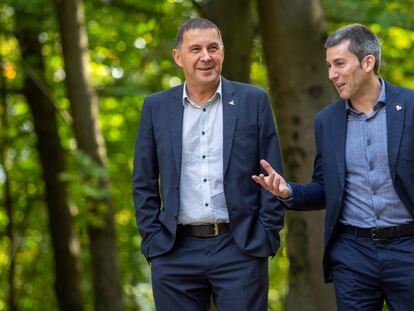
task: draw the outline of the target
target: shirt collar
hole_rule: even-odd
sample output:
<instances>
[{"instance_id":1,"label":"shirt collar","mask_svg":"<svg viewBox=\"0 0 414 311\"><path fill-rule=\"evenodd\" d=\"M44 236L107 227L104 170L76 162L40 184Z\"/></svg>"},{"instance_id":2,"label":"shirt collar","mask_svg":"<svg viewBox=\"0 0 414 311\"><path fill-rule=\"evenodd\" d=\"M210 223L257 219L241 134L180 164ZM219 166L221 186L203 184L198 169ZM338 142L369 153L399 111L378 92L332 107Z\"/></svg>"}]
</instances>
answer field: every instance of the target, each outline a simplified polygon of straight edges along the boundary
<instances>
[{"instance_id":1,"label":"shirt collar","mask_svg":"<svg viewBox=\"0 0 414 311\"><path fill-rule=\"evenodd\" d=\"M378 79L380 80L381 84L381 90L379 95L374 106L374 111L376 107L380 102L384 104L385 104L386 95L385 88L385 83L383 79L379 77ZM354 111L354 109L353 109L349 99L347 100L346 101L346 109Z\"/></svg>"},{"instance_id":2,"label":"shirt collar","mask_svg":"<svg viewBox=\"0 0 414 311\"><path fill-rule=\"evenodd\" d=\"M186 85L187 83L186 80L183 86L183 93L182 102L184 106L187 103L194 104L189 97L186 90ZM220 75L219 84L213 96L209 99L206 101L208 102L210 101L218 95L221 99L222 95L222 79Z\"/></svg>"},{"instance_id":3,"label":"shirt collar","mask_svg":"<svg viewBox=\"0 0 414 311\"><path fill-rule=\"evenodd\" d=\"M381 102L385 103L386 98L385 87L385 83L383 79L381 78L379 78L379 79L381 83L381 91L377 100L377 102Z\"/></svg>"}]
</instances>

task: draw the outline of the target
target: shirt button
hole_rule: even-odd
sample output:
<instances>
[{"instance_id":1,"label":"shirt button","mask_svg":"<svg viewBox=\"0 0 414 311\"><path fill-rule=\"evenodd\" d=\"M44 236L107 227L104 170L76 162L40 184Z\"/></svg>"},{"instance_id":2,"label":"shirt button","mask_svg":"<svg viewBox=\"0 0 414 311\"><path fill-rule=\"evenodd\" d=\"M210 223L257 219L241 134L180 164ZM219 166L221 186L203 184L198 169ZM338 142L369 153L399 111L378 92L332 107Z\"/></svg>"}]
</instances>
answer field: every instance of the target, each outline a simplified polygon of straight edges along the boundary
<instances>
[{"instance_id":1,"label":"shirt button","mask_svg":"<svg viewBox=\"0 0 414 311\"><path fill-rule=\"evenodd\" d=\"M209 204L207 203L205 203L206 208Z\"/></svg>"},{"instance_id":2,"label":"shirt button","mask_svg":"<svg viewBox=\"0 0 414 311\"><path fill-rule=\"evenodd\" d=\"M371 140L369 139L368 138L367 143L368 146L371 145Z\"/></svg>"},{"instance_id":3,"label":"shirt button","mask_svg":"<svg viewBox=\"0 0 414 311\"><path fill-rule=\"evenodd\" d=\"M202 155L202 158L205 159L207 157L204 155Z\"/></svg>"},{"instance_id":4,"label":"shirt button","mask_svg":"<svg viewBox=\"0 0 414 311\"><path fill-rule=\"evenodd\" d=\"M369 170L372 171L373 169L373 165L371 162L369 165Z\"/></svg>"},{"instance_id":5,"label":"shirt button","mask_svg":"<svg viewBox=\"0 0 414 311\"><path fill-rule=\"evenodd\" d=\"M204 113L206 110L206 108L203 108Z\"/></svg>"},{"instance_id":6,"label":"shirt button","mask_svg":"<svg viewBox=\"0 0 414 311\"><path fill-rule=\"evenodd\" d=\"M205 132L203 130L202 135L205 135Z\"/></svg>"},{"instance_id":7,"label":"shirt button","mask_svg":"<svg viewBox=\"0 0 414 311\"><path fill-rule=\"evenodd\" d=\"M203 182L207 182L207 179L203 179Z\"/></svg>"}]
</instances>

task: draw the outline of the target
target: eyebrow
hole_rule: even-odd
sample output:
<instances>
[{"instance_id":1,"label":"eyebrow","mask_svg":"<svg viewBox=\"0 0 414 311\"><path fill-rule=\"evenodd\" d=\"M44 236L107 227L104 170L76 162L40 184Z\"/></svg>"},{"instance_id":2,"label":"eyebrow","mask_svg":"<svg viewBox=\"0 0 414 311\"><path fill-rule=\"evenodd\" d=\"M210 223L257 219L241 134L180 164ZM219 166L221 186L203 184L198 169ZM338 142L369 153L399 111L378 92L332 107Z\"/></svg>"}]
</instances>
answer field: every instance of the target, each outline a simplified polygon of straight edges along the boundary
<instances>
[{"instance_id":1,"label":"eyebrow","mask_svg":"<svg viewBox=\"0 0 414 311\"><path fill-rule=\"evenodd\" d=\"M341 58L337 58L335 59L330 63L336 63L340 61L345 61L345 58L339 57ZM326 62L329 66L330 62L327 60L326 61Z\"/></svg>"},{"instance_id":2,"label":"eyebrow","mask_svg":"<svg viewBox=\"0 0 414 311\"><path fill-rule=\"evenodd\" d=\"M214 42L210 43L207 47L210 47L215 46L219 47L222 45L218 42ZM188 46L188 49L197 48L201 47L201 44L195 44Z\"/></svg>"}]
</instances>

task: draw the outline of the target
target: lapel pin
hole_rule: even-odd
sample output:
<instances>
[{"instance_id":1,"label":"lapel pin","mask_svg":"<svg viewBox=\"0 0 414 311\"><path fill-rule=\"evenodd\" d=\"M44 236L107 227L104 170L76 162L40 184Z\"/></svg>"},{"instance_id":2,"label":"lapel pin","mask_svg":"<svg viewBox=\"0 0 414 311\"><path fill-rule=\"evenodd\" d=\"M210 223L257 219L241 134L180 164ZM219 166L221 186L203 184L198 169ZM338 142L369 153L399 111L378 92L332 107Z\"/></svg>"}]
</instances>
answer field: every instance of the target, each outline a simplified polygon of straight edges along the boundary
<instances>
[{"instance_id":1,"label":"lapel pin","mask_svg":"<svg viewBox=\"0 0 414 311\"><path fill-rule=\"evenodd\" d=\"M229 102L229 106L230 105L234 106L235 105L234 100L232 100Z\"/></svg>"},{"instance_id":2,"label":"lapel pin","mask_svg":"<svg viewBox=\"0 0 414 311\"><path fill-rule=\"evenodd\" d=\"M398 104L396 106L396 110L399 111L402 109L402 106Z\"/></svg>"}]
</instances>

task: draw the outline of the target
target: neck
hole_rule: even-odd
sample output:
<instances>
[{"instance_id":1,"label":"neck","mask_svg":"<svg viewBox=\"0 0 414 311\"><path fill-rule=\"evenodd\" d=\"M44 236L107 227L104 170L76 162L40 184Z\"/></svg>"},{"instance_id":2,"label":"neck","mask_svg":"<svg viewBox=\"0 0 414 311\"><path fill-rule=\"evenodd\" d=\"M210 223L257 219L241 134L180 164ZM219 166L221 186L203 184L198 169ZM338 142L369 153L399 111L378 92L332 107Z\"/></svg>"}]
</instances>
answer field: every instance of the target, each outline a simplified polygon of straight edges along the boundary
<instances>
[{"instance_id":1,"label":"neck","mask_svg":"<svg viewBox=\"0 0 414 311\"><path fill-rule=\"evenodd\" d=\"M196 86L189 84L191 83L186 83L186 91L189 98L195 103L199 106L201 106L209 99L214 95L217 89L219 82L219 81L213 85L208 87Z\"/></svg>"},{"instance_id":2,"label":"neck","mask_svg":"<svg viewBox=\"0 0 414 311\"><path fill-rule=\"evenodd\" d=\"M377 76L373 76L365 85L363 89L361 89L359 93L354 98L350 98L352 105L352 107L356 110L367 114L372 112L381 91L381 83Z\"/></svg>"}]
</instances>

